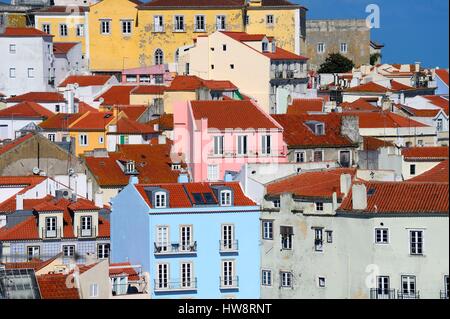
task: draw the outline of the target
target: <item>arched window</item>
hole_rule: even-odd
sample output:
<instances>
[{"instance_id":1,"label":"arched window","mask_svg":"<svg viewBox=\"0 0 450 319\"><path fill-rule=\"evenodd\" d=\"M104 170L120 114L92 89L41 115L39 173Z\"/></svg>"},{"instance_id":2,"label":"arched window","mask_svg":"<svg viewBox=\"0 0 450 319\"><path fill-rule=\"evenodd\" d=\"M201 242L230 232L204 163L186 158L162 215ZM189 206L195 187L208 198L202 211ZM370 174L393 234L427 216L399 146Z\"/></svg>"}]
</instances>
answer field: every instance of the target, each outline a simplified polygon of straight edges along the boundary
<instances>
[{"instance_id":1,"label":"arched window","mask_svg":"<svg viewBox=\"0 0 450 319\"><path fill-rule=\"evenodd\" d=\"M160 49L156 49L155 52L154 56L155 58L155 65L159 65L163 64L164 60L164 54L162 50Z\"/></svg>"}]
</instances>

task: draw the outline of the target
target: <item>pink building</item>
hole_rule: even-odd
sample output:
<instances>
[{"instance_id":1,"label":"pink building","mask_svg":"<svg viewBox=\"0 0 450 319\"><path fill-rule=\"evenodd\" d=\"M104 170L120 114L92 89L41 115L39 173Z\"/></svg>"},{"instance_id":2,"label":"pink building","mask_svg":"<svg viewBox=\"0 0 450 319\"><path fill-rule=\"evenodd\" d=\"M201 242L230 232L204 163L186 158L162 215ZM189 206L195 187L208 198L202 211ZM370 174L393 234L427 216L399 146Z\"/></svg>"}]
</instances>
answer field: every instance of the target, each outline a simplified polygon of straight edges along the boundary
<instances>
[{"instance_id":1,"label":"pink building","mask_svg":"<svg viewBox=\"0 0 450 319\"><path fill-rule=\"evenodd\" d=\"M250 100L224 100L222 101L193 101L176 103L174 109L174 147L172 153L181 155L188 165L193 181L197 182L204 181L214 181L223 180L227 171L235 172L240 171L242 166L246 163L287 163L287 147L283 140L283 128L272 118Z\"/></svg>"},{"instance_id":2,"label":"pink building","mask_svg":"<svg viewBox=\"0 0 450 319\"><path fill-rule=\"evenodd\" d=\"M168 85L173 79L174 75L170 72L167 64L160 64L147 67L141 67L137 68L127 69L122 72L122 84L128 83L133 84L143 83L156 84L164 84Z\"/></svg>"}]
</instances>

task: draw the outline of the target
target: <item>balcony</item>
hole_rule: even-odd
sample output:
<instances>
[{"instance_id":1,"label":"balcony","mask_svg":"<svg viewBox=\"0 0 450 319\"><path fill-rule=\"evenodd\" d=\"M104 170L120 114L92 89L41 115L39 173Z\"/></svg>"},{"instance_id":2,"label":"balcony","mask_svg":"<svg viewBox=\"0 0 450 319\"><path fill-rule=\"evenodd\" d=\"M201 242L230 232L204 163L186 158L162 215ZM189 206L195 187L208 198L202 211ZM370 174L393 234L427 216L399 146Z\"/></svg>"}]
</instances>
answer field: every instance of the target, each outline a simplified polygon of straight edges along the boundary
<instances>
[{"instance_id":1,"label":"balcony","mask_svg":"<svg viewBox=\"0 0 450 319\"><path fill-rule=\"evenodd\" d=\"M400 299L420 299L420 295L419 291L415 292L410 292L404 293L399 291L397 295L397 298Z\"/></svg>"},{"instance_id":2,"label":"balcony","mask_svg":"<svg viewBox=\"0 0 450 319\"><path fill-rule=\"evenodd\" d=\"M171 281L166 281L154 280L154 290L156 293L159 292L177 292L192 291L196 291L197 289L197 278L193 278L195 279L179 280L179 279Z\"/></svg>"},{"instance_id":3,"label":"balcony","mask_svg":"<svg viewBox=\"0 0 450 319\"><path fill-rule=\"evenodd\" d=\"M177 255L196 254L197 252L197 243L195 240L193 243L187 244L173 243L165 245L154 243L154 254L157 255Z\"/></svg>"},{"instance_id":4,"label":"balcony","mask_svg":"<svg viewBox=\"0 0 450 319\"><path fill-rule=\"evenodd\" d=\"M449 292L447 291L440 291L440 299L449 299Z\"/></svg>"},{"instance_id":5,"label":"balcony","mask_svg":"<svg viewBox=\"0 0 450 319\"><path fill-rule=\"evenodd\" d=\"M238 240L234 240L222 241L223 240L219 241L219 249L220 253L237 253L239 249L238 244Z\"/></svg>"},{"instance_id":6,"label":"balcony","mask_svg":"<svg viewBox=\"0 0 450 319\"><path fill-rule=\"evenodd\" d=\"M78 227L78 233L77 231L78 237L79 238L95 238L97 233L96 231L96 227L94 225L92 228L84 229L80 227Z\"/></svg>"},{"instance_id":7,"label":"balcony","mask_svg":"<svg viewBox=\"0 0 450 319\"><path fill-rule=\"evenodd\" d=\"M41 229L41 238L44 240L50 240L61 239L62 235L61 227L57 227L56 229L52 230L47 230L44 228Z\"/></svg>"},{"instance_id":8,"label":"balcony","mask_svg":"<svg viewBox=\"0 0 450 319\"><path fill-rule=\"evenodd\" d=\"M218 154L214 153L215 152L211 150L208 154L208 158L241 158L274 157L281 157L286 155L286 151L283 149L270 149L268 153L262 153L262 151L249 150L245 153L244 154L240 154L235 150L223 150L223 152Z\"/></svg>"},{"instance_id":9,"label":"balcony","mask_svg":"<svg viewBox=\"0 0 450 319\"><path fill-rule=\"evenodd\" d=\"M395 299L395 290L393 289L381 289L375 288L370 290L370 299Z\"/></svg>"},{"instance_id":10,"label":"balcony","mask_svg":"<svg viewBox=\"0 0 450 319\"><path fill-rule=\"evenodd\" d=\"M237 276L227 276L225 277L220 277L220 290L235 290L239 288L239 277Z\"/></svg>"}]
</instances>

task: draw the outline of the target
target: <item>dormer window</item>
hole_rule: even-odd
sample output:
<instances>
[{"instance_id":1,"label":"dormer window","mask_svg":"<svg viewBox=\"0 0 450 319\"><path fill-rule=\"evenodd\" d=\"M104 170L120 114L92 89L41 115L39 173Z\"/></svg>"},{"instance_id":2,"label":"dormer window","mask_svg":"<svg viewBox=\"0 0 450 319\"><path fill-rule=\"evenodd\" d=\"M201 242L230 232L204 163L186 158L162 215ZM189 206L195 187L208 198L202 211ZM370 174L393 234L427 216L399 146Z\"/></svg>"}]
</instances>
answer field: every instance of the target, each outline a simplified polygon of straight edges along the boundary
<instances>
[{"instance_id":1,"label":"dormer window","mask_svg":"<svg viewBox=\"0 0 450 319\"><path fill-rule=\"evenodd\" d=\"M92 216L81 216L81 237L91 237L92 235Z\"/></svg>"},{"instance_id":2,"label":"dormer window","mask_svg":"<svg viewBox=\"0 0 450 319\"><path fill-rule=\"evenodd\" d=\"M263 43L262 41L262 51L265 52L269 51L268 46L269 45L268 42L264 41Z\"/></svg>"},{"instance_id":3,"label":"dormer window","mask_svg":"<svg viewBox=\"0 0 450 319\"><path fill-rule=\"evenodd\" d=\"M315 134L318 135L324 135L325 133L324 124L322 123L318 124L316 124L315 129Z\"/></svg>"},{"instance_id":4,"label":"dormer window","mask_svg":"<svg viewBox=\"0 0 450 319\"><path fill-rule=\"evenodd\" d=\"M57 218L55 217L47 217L45 220L45 238L56 238L57 236Z\"/></svg>"},{"instance_id":5,"label":"dormer window","mask_svg":"<svg viewBox=\"0 0 450 319\"><path fill-rule=\"evenodd\" d=\"M135 172L135 162L133 161L127 161L125 168L126 171L124 172L127 174L131 174Z\"/></svg>"},{"instance_id":6,"label":"dormer window","mask_svg":"<svg viewBox=\"0 0 450 319\"><path fill-rule=\"evenodd\" d=\"M165 192L161 192L161 191L155 193L155 208L166 208L167 206L167 197Z\"/></svg>"},{"instance_id":7,"label":"dormer window","mask_svg":"<svg viewBox=\"0 0 450 319\"><path fill-rule=\"evenodd\" d=\"M222 190L220 193L220 205L223 206L231 206L232 204L232 194L231 190Z\"/></svg>"}]
</instances>

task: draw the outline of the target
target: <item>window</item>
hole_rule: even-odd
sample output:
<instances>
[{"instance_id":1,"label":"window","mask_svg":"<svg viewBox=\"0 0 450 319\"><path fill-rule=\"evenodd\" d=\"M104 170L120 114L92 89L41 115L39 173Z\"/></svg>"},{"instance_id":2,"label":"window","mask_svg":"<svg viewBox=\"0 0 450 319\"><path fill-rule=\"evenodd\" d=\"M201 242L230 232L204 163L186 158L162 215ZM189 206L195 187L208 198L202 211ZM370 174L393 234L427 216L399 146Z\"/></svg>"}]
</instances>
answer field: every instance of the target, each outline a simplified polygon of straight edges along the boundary
<instances>
[{"instance_id":1,"label":"window","mask_svg":"<svg viewBox=\"0 0 450 319\"><path fill-rule=\"evenodd\" d=\"M220 205L223 206L231 206L232 204L232 192L229 190L224 190L220 192Z\"/></svg>"},{"instance_id":2,"label":"window","mask_svg":"<svg viewBox=\"0 0 450 319\"><path fill-rule=\"evenodd\" d=\"M213 154L216 155L223 155L224 153L223 144L224 146L224 136L214 136L213 139L214 145Z\"/></svg>"},{"instance_id":3,"label":"window","mask_svg":"<svg viewBox=\"0 0 450 319\"><path fill-rule=\"evenodd\" d=\"M442 119L438 119L437 122L437 130L438 132L442 132L443 130L443 121Z\"/></svg>"},{"instance_id":4,"label":"window","mask_svg":"<svg viewBox=\"0 0 450 319\"><path fill-rule=\"evenodd\" d=\"M185 74L188 75L189 75L190 71L190 65L191 64L187 63L185 65Z\"/></svg>"},{"instance_id":5,"label":"window","mask_svg":"<svg viewBox=\"0 0 450 319\"><path fill-rule=\"evenodd\" d=\"M317 46L317 53L321 54L325 52L325 44L323 43L318 43Z\"/></svg>"},{"instance_id":6,"label":"window","mask_svg":"<svg viewBox=\"0 0 450 319\"><path fill-rule=\"evenodd\" d=\"M194 30L197 32L204 32L206 28L205 25L205 16L203 15L196 15L195 18L195 23Z\"/></svg>"},{"instance_id":7,"label":"window","mask_svg":"<svg viewBox=\"0 0 450 319\"><path fill-rule=\"evenodd\" d=\"M51 33L50 24L42 24L42 31L48 34L50 34Z\"/></svg>"},{"instance_id":8,"label":"window","mask_svg":"<svg viewBox=\"0 0 450 319\"><path fill-rule=\"evenodd\" d=\"M90 285L90 296L91 298L95 298L98 297L99 292L99 288L98 284L94 283Z\"/></svg>"},{"instance_id":9,"label":"window","mask_svg":"<svg viewBox=\"0 0 450 319\"><path fill-rule=\"evenodd\" d=\"M51 142L55 142L56 136L56 134L48 134L48 138Z\"/></svg>"},{"instance_id":10,"label":"window","mask_svg":"<svg viewBox=\"0 0 450 319\"><path fill-rule=\"evenodd\" d=\"M28 247L27 248L27 260L30 261L34 259L39 259L40 255L40 247L38 246L30 246Z\"/></svg>"},{"instance_id":11,"label":"window","mask_svg":"<svg viewBox=\"0 0 450 319\"><path fill-rule=\"evenodd\" d=\"M444 275L444 287L443 296L441 296L446 298L444 299L448 299L450 294L450 278L447 274L445 277Z\"/></svg>"},{"instance_id":12,"label":"window","mask_svg":"<svg viewBox=\"0 0 450 319\"><path fill-rule=\"evenodd\" d=\"M404 298L411 297L415 297L416 291L416 280L415 276L407 275L403 276L401 276L401 283L402 287L401 288L401 292Z\"/></svg>"},{"instance_id":13,"label":"window","mask_svg":"<svg viewBox=\"0 0 450 319\"><path fill-rule=\"evenodd\" d=\"M48 217L46 218L45 219L45 237L48 238L56 238L57 236L56 225L57 221L56 217Z\"/></svg>"},{"instance_id":14,"label":"window","mask_svg":"<svg viewBox=\"0 0 450 319\"><path fill-rule=\"evenodd\" d=\"M193 287L194 282L193 277L193 264L190 262L185 262L181 263L181 287L184 288L188 288Z\"/></svg>"},{"instance_id":15,"label":"window","mask_svg":"<svg viewBox=\"0 0 450 319\"><path fill-rule=\"evenodd\" d=\"M326 230L327 242L328 243L332 243L333 241L333 231L329 230Z\"/></svg>"},{"instance_id":16,"label":"window","mask_svg":"<svg viewBox=\"0 0 450 319\"><path fill-rule=\"evenodd\" d=\"M234 64L230 64L230 69L234 69Z\"/></svg>"},{"instance_id":17,"label":"window","mask_svg":"<svg viewBox=\"0 0 450 319\"><path fill-rule=\"evenodd\" d=\"M166 208L167 206L167 202L166 193L164 192L156 192L155 197L155 208Z\"/></svg>"},{"instance_id":18,"label":"window","mask_svg":"<svg viewBox=\"0 0 450 319\"><path fill-rule=\"evenodd\" d=\"M9 77L12 78L16 78L16 69L14 68L10 68L9 71Z\"/></svg>"},{"instance_id":19,"label":"window","mask_svg":"<svg viewBox=\"0 0 450 319\"><path fill-rule=\"evenodd\" d=\"M88 135L86 134L80 134L79 136L79 140L80 146L88 146Z\"/></svg>"},{"instance_id":20,"label":"window","mask_svg":"<svg viewBox=\"0 0 450 319\"><path fill-rule=\"evenodd\" d=\"M295 151L295 162L298 163L302 163L306 161L306 159L305 152L301 151L297 151L296 153Z\"/></svg>"},{"instance_id":21,"label":"window","mask_svg":"<svg viewBox=\"0 0 450 319\"><path fill-rule=\"evenodd\" d=\"M63 247L62 245L63 255L65 257L74 257L75 255L75 246L73 245L64 245Z\"/></svg>"},{"instance_id":22,"label":"window","mask_svg":"<svg viewBox=\"0 0 450 319\"><path fill-rule=\"evenodd\" d=\"M169 286L169 265L165 263L161 264L157 264L157 279L156 288L161 289L168 288Z\"/></svg>"},{"instance_id":23,"label":"window","mask_svg":"<svg viewBox=\"0 0 450 319\"><path fill-rule=\"evenodd\" d=\"M261 281L263 286L272 286L272 272L269 270L262 270L261 276L262 275Z\"/></svg>"},{"instance_id":24,"label":"window","mask_svg":"<svg viewBox=\"0 0 450 319\"><path fill-rule=\"evenodd\" d=\"M262 42L262 50L263 52L267 52L268 50L268 46L269 48L268 43L269 42L264 42L266 41Z\"/></svg>"},{"instance_id":25,"label":"window","mask_svg":"<svg viewBox=\"0 0 450 319\"><path fill-rule=\"evenodd\" d=\"M155 61L155 65L160 65L164 63L164 54L162 50L158 48L157 50L156 48L154 55Z\"/></svg>"},{"instance_id":26,"label":"window","mask_svg":"<svg viewBox=\"0 0 450 319\"><path fill-rule=\"evenodd\" d=\"M211 64L211 68L213 71L215 67L214 64Z\"/></svg>"},{"instance_id":27,"label":"window","mask_svg":"<svg viewBox=\"0 0 450 319\"><path fill-rule=\"evenodd\" d=\"M235 261L233 260L225 260L223 261L222 262L222 275L221 286L224 287L233 287L237 286L237 282L235 278L234 279L235 265Z\"/></svg>"},{"instance_id":28,"label":"window","mask_svg":"<svg viewBox=\"0 0 450 319\"><path fill-rule=\"evenodd\" d=\"M262 238L265 240L273 240L273 221L269 220L263 220L262 223Z\"/></svg>"},{"instance_id":29,"label":"window","mask_svg":"<svg viewBox=\"0 0 450 319\"><path fill-rule=\"evenodd\" d=\"M238 155L247 155L247 137L246 135L242 135L237 137L237 145Z\"/></svg>"},{"instance_id":30,"label":"window","mask_svg":"<svg viewBox=\"0 0 450 319\"><path fill-rule=\"evenodd\" d=\"M27 69L28 77L29 78L34 78L35 76L34 68L29 68Z\"/></svg>"},{"instance_id":31,"label":"window","mask_svg":"<svg viewBox=\"0 0 450 319\"><path fill-rule=\"evenodd\" d=\"M324 277L318 277L318 286L321 288L325 288L326 286L326 278Z\"/></svg>"},{"instance_id":32,"label":"window","mask_svg":"<svg viewBox=\"0 0 450 319\"><path fill-rule=\"evenodd\" d=\"M121 21L122 27L122 34L126 35L130 35L132 31L132 21L130 20L123 20Z\"/></svg>"},{"instance_id":33,"label":"window","mask_svg":"<svg viewBox=\"0 0 450 319\"><path fill-rule=\"evenodd\" d=\"M410 254L413 255L423 255L423 231L421 230L413 230L411 231L410 232Z\"/></svg>"},{"instance_id":34,"label":"window","mask_svg":"<svg viewBox=\"0 0 450 319\"><path fill-rule=\"evenodd\" d=\"M163 16L159 15L155 16L154 17L154 32L164 32L164 23Z\"/></svg>"},{"instance_id":35,"label":"window","mask_svg":"<svg viewBox=\"0 0 450 319\"><path fill-rule=\"evenodd\" d=\"M169 246L169 227L167 226L157 226L156 233L157 238L156 239L156 245L159 253L160 252L164 252L168 250Z\"/></svg>"},{"instance_id":36,"label":"window","mask_svg":"<svg viewBox=\"0 0 450 319\"><path fill-rule=\"evenodd\" d=\"M322 202L316 202L315 205L315 210L319 212L323 212L324 208L324 203Z\"/></svg>"},{"instance_id":37,"label":"window","mask_svg":"<svg viewBox=\"0 0 450 319\"><path fill-rule=\"evenodd\" d=\"M99 259L105 259L109 258L110 246L110 244L99 244L98 247L97 254Z\"/></svg>"},{"instance_id":38,"label":"window","mask_svg":"<svg viewBox=\"0 0 450 319\"><path fill-rule=\"evenodd\" d=\"M281 275L281 287L286 288L291 288L292 286L292 278L293 276L291 272L281 272L280 277Z\"/></svg>"},{"instance_id":39,"label":"window","mask_svg":"<svg viewBox=\"0 0 450 319\"><path fill-rule=\"evenodd\" d=\"M222 50L225 51L227 51L227 45L225 44L222 45Z\"/></svg>"},{"instance_id":40,"label":"window","mask_svg":"<svg viewBox=\"0 0 450 319\"><path fill-rule=\"evenodd\" d=\"M84 237L90 237L93 235L92 230L92 216L81 216L81 232L79 235L79 236Z\"/></svg>"},{"instance_id":41,"label":"window","mask_svg":"<svg viewBox=\"0 0 450 319\"><path fill-rule=\"evenodd\" d=\"M340 46L340 52L343 53L347 53L348 51L348 47L347 43L341 43Z\"/></svg>"},{"instance_id":42,"label":"window","mask_svg":"<svg viewBox=\"0 0 450 319\"><path fill-rule=\"evenodd\" d=\"M271 26L272 25L274 24L274 16L272 15L267 15L266 18L266 24Z\"/></svg>"},{"instance_id":43,"label":"window","mask_svg":"<svg viewBox=\"0 0 450 319\"><path fill-rule=\"evenodd\" d=\"M60 24L59 28L60 32L60 36L63 37L69 36L68 35L68 31L67 24Z\"/></svg>"},{"instance_id":44,"label":"window","mask_svg":"<svg viewBox=\"0 0 450 319\"><path fill-rule=\"evenodd\" d=\"M415 175L416 173L416 166L415 164L411 164L410 167L410 175Z\"/></svg>"},{"instance_id":45,"label":"window","mask_svg":"<svg viewBox=\"0 0 450 319\"><path fill-rule=\"evenodd\" d=\"M271 136L269 135L264 135L260 138L262 139L261 149L261 153L264 155L270 155L271 153Z\"/></svg>"},{"instance_id":46,"label":"window","mask_svg":"<svg viewBox=\"0 0 450 319\"><path fill-rule=\"evenodd\" d=\"M180 247L181 251L191 251L192 249L193 242L192 227L191 225L184 225L180 227Z\"/></svg>"},{"instance_id":47,"label":"window","mask_svg":"<svg viewBox=\"0 0 450 319\"><path fill-rule=\"evenodd\" d=\"M221 244L220 246L221 250L236 250L235 239L234 240L235 234L235 232L234 225L230 224L225 224L221 226Z\"/></svg>"},{"instance_id":48,"label":"window","mask_svg":"<svg viewBox=\"0 0 450 319\"><path fill-rule=\"evenodd\" d=\"M98 140L99 142L99 144L103 144L104 142L104 137L102 136L100 136Z\"/></svg>"},{"instance_id":49,"label":"window","mask_svg":"<svg viewBox=\"0 0 450 319\"><path fill-rule=\"evenodd\" d=\"M120 277L115 277L111 278L112 284L112 292L113 296L122 295L126 295L128 290L128 277L126 276L122 276Z\"/></svg>"},{"instance_id":50,"label":"window","mask_svg":"<svg viewBox=\"0 0 450 319\"><path fill-rule=\"evenodd\" d=\"M84 36L84 24L77 24L76 27L76 36L80 37Z\"/></svg>"},{"instance_id":51,"label":"window","mask_svg":"<svg viewBox=\"0 0 450 319\"><path fill-rule=\"evenodd\" d=\"M177 32L183 32L185 31L184 20L184 16L175 16L174 19L174 31Z\"/></svg>"},{"instance_id":52,"label":"window","mask_svg":"<svg viewBox=\"0 0 450 319\"><path fill-rule=\"evenodd\" d=\"M55 112L60 112L61 110L60 105L58 104L56 105L55 106Z\"/></svg>"},{"instance_id":53,"label":"window","mask_svg":"<svg viewBox=\"0 0 450 319\"><path fill-rule=\"evenodd\" d=\"M390 289L390 278L387 276L378 276L377 279L377 292L378 298L376 299L388 299L387 297L391 294L389 293Z\"/></svg>"},{"instance_id":54,"label":"window","mask_svg":"<svg viewBox=\"0 0 450 319\"><path fill-rule=\"evenodd\" d=\"M111 21L109 20L101 20L100 23L100 33L103 34L110 34L110 29Z\"/></svg>"},{"instance_id":55,"label":"window","mask_svg":"<svg viewBox=\"0 0 450 319\"><path fill-rule=\"evenodd\" d=\"M293 245L293 227L287 226L281 226L280 229L281 242L282 250L291 250Z\"/></svg>"},{"instance_id":56,"label":"window","mask_svg":"<svg viewBox=\"0 0 450 319\"><path fill-rule=\"evenodd\" d=\"M314 151L313 155L314 161L315 162L322 162L324 160L323 157L323 151L319 150L318 151Z\"/></svg>"},{"instance_id":57,"label":"window","mask_svg":"<svg viewBox=\"0 0 450 319\"><path fill-rule=\"evenodd\" d=\"M219 178L219 167L216 163L215 165L208 165L207 172L207 177L209 181L217 181Z\"/></svg>"},{"instance_id":58,"label":"window","mask_svg":"<svg viewBox=\"0 0 450 319\"><path fill-rule=\"evenodd\" d=\"M245 15L244 22L245 25L248 25L250 22L250 17L247 15Z\"/></svg>"},{"instance_id":59,"label":"window","mask_svg":"<svg viewBox=\"0 0 450 319\"><path fill-rule=\"evenodd\" d=\"M375 231L375 243L378 244L388 244L389 240L389 232L387 228L376 228Z\"/></svg>"},{"instance_id":60,"label":"window","mask_svg":"<svg viewBox=\"0 0 450 319\"><path fill-rule=\"evenodd\" d=\"M273 201L274 208L280 208L281 206L281 204L280 199L277 199Z\"/></svg>"},{"instance_id":61,"label":"window","mask_svg":"<svg viewBox=\"0 0 450 319\"><path fill-rule=\"evenodd\" d=\"M219 31L225 31L226 29L226 16L224 15L220 15L216 16L216 30Z\"/></svg>"},{"instance_id":62,"label":"window","mask_svg":"<svg viewBox=\"0 0 450 319\"><path fill-rule=\"evenodd\" d=\"M314 229L315 233L315 239L314 241L315 251L317 251L319 252L323 250L323 229L321 228L316 228Z\"/></svg>"},{"instance_id":63,"label":"window","mask_svg":"<svg viewBox=\"0 0 450 319\"><path fill-rule=\"evenodd\" d=\"M316 124L315 127L315 134L321 136L321 135L325 135L325 133L324 124L322 123L320 124Z\"/></svg>"},{"instance_id":64,"label":"window","mask_svg":"<svg viewBox=\"0 0 450 319\"><path fill-rule=\"evenodd\" d=\"M16 52L16 44L10 44L9 47L9 51L11 54L15 54Z\"/></svg>"}]
</instances>

